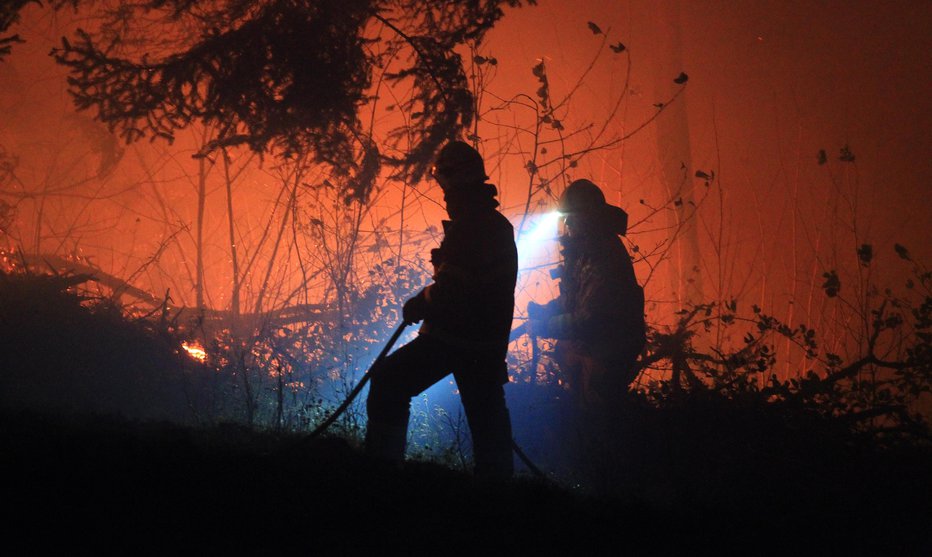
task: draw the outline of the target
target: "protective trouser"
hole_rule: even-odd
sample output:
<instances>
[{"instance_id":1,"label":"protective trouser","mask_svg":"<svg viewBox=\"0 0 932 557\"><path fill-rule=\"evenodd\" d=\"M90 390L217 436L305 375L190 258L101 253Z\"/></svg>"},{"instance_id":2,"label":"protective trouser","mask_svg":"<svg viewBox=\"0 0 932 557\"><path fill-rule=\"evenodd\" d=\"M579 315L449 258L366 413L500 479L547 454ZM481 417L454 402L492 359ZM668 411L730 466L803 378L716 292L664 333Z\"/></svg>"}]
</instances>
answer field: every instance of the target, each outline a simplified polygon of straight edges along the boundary
<instances>
[{"instance_id":1,"label":"protective trouser","mask_svg":"<svg viewBox=\"0 0 932 557\"><path fill-rule=\"evenodd\" d=\"M368 423L366 438L366 452L374 457L401 463L404 454L411 399L452 372L458 387L472 436L476 476L509 478L513 471L511 423L505 400L503 385L507 380L506 364L501 357L496 358L452 348L447 344L428 335L421 335L386 358L378 368L373 370L367 405Z\"/></svg>"}]
</instances>

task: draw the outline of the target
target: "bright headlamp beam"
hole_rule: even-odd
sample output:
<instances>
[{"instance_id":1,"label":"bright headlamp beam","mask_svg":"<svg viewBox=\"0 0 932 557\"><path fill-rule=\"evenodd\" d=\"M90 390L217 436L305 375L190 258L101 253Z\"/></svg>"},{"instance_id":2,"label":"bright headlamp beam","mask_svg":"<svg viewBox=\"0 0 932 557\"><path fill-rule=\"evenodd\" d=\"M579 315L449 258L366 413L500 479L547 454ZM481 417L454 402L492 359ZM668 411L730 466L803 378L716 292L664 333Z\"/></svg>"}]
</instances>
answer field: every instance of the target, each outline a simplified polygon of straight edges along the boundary
<instances>
[{"instance_id":1,"label":"bright headlamp beam","mask_svg":"<svg viewBox=\"0 0 932 557\"><path fill-rule=\"evenodd\" d=\"M537 216L528 231L519 238L517 246L519 262L519 268L525 267L528 262L536 256L541 255L544 247L555 240L558 232L558 225L559 221L564 215L558 211L552 211Z\"/></svg>"}]
</instances>

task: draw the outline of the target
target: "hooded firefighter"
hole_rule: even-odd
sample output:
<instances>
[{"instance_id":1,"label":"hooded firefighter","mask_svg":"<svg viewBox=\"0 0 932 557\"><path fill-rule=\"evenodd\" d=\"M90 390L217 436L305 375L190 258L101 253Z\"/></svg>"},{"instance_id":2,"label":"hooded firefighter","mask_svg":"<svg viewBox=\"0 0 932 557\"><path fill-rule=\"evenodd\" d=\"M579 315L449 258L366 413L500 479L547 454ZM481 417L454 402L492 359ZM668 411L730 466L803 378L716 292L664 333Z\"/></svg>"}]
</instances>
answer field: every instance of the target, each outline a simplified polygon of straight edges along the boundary
<instances>
[{"instance_id":1,"label":"hooded firefighter","mask_svg":"<svg viewBox=\"0 0 932 557\"><path fill-rule=\"evenodd\" d=\"M558 339L555 356L580 403L590 408L598 407L621 396L638 374L634 363L645 345L644 294L636 279L631 259L620 238L627 231L627 214L620 208L607 204L600 187L585 179L572 182L561 197L559 210L565 215L565 233L561 238L563 261L559 297L544 306L531 302L528 306L529 325L535 336Z\"/></svg>"}]
</instances>

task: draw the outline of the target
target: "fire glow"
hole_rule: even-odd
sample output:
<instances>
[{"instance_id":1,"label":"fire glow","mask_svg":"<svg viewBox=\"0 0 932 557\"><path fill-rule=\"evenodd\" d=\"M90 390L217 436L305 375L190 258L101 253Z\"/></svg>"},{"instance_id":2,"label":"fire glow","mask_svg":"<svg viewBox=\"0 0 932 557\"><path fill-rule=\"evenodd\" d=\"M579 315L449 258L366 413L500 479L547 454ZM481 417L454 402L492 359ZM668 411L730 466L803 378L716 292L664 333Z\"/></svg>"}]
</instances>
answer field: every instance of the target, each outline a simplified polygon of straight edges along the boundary
<instances>
[{"instance_id":1,"label":"fire glow","mask_svg":"<svg viewBox=\"0 0 932 557\"><path fill-rule=\"evenodd\" d=\"M198 342L182 342L182 347L191 358L202 363L206 362L207 358L207 354L203 347Z\"/></svg>"}]
</instances>

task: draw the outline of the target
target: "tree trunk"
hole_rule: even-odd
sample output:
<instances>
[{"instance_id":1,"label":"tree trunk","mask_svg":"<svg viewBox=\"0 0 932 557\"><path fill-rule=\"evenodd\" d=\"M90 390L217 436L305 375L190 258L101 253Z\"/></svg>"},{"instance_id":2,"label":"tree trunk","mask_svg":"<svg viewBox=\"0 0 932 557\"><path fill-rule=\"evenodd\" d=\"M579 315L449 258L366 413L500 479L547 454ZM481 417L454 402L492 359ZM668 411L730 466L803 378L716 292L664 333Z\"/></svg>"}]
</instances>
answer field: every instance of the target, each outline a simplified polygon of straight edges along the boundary
<instances>
[{"instance_id":1,"label":"tree trunk","mask_svg":"<svg viewBox=\"0 0 932 557\"><path fill-rule=\"evenodd\" d=\"M204 272L203 249L203 223L206 201L206 186L207 168L205 158L201 157L198 161L198 203L196 227L196 305L198 309L204 309Z\"/></svg>"},{"instance_id":2,"label":"tree trunk","mask_svg":"<svg viewBox=\"0 0 932 557\"><path fill-rule=\"evenodd\" d=\"M669 213L673 230L679 230L679 238L673 247L670 278L673 295L681 308L688 303L701 303L703 294L699 266L699 247L696 220L692 213L695 208L692 189L695 169L691 166L692 158L688 112L688 91L684 91L664 112L656 121L656 143L661 172L660 180L668 197L680 198ZM654 60L653 97L658 102L669 98L677 85L672 82L680 73L688 70L683 64L679 0L660 0L645 3L640 10L649 26L652 44L644 45Z\"/></svg>"}]
</instances>

